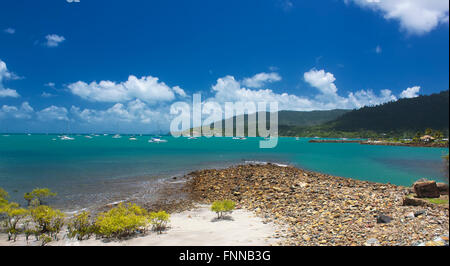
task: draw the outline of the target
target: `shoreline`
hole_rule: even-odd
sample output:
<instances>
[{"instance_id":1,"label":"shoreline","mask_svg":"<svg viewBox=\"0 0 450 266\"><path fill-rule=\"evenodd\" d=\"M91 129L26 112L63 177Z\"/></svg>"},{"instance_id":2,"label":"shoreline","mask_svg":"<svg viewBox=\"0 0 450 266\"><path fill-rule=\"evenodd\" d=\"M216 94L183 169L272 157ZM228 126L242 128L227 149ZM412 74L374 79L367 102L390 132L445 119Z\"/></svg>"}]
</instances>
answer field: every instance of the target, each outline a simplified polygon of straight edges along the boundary
<instances>
[{"instance_id":1,"label":"shoreline","mask_svg":"<svg viewBox=\"0 0 450 266\"><path fill-rule=\"evenodd\" d=\"M307 142L312 143L355 143L363 145L369 145L390 146L415 147L441 148L449 148L449 143L433 143L435 142L429 143L402 143L396 142L380 141L376 141L354 140L345 140L327 139L323 139L315 140L317 139L312 139Z\"/></svg>"},{"instance_id":2,"label":"shoreline","mask_svg":"<svg viewBox=\"0 0 450 266\"><path fill-rule=\"evenodd\" d=\"M137 203L149 211L157 211L164 210L176 217L175 234L168 230L161 245L183 245L177 238L187 239L184 245L208 245L204 240L207 234L215 235L215 229L220 231L219 238L226 242L214 242L210 245L266 245L299 246L362 246L372 242L376 245L395 246L421 245L433 240L437 237L449 236L449 210L448 203L443 205L403 206L403 199L411 193L408 187L379 183L329 175L301 169L293 166L266 162L247 161L244 163L218 169L206 169L194 171L188 174L163 178L158 182L157 199L153 201L141 202L129 198L120 202ZM237 242L226 237L229 233L212 224L210 219L215 216L208 208L213 201L225 199L236 201L238 216L228 225L248 238L239 238ZM76 241L64 239L50 245L159 245L155 240L155 234L137 236L125 241L114 240L106 244L101 240ZM116 206L119 202L114 202L96 208L96 212L104 211ZM0 245L27 245L23 242L5 242L5 236L1 234ZM381 215L387 215L393 219L388 223L377 223L377 217ZM191 222L195 231L182 225ZM197 215L198 220L192 221L193 214ZM252 231L253 225L261 230Z\"/></svg>"}]
</instances>

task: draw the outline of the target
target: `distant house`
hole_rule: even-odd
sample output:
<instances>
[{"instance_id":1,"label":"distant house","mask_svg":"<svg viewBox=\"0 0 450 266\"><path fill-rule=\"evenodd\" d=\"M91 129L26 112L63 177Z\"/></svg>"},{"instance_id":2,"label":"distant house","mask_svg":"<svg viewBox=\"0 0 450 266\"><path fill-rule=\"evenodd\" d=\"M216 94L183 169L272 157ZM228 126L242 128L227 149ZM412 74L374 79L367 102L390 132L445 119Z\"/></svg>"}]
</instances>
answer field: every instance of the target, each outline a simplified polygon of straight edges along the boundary
<instances>
[{"instance_id":1,"label":"distant house","mask_svg":"<svg viewBox=\"0 0 450 266\"><path fill-rule=\"evenodd\" d=\"M425 135L420 138L422 140L420 141L427 142L431 142L435 140L435 138L429 135Z\"/></svg>"}]
</instances>

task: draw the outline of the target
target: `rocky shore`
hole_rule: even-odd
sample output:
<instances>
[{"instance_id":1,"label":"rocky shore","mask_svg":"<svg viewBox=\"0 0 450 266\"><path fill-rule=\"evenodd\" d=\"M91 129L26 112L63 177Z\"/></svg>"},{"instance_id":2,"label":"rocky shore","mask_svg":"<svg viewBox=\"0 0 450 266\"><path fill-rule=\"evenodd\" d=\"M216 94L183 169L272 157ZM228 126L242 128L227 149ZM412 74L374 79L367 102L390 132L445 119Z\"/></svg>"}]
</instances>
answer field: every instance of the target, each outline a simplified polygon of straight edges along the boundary
<instances>
[{"instance_id":1,"label":"rocky shore","mask_svg":"<svg viewBox=\"0 0 450 266\"><path fill-rule=\"evenodd\" d=\"M326 139L322 139L316 140L314 139L309 141L309 143L358 143L364 145L372 145L391 146L395 146L416 147L423 147L444 148L448 148L449 146L448 140L447 142L427 142L429 143L421 142L413 142L403 143L399 142L379 141L374 141L352 140L340 140Z\"/></svg>"},{"instance_id":2,"label":"rocky shore","mask_svg":"<svg viewBox=\"0 0 450 266\"><path fill-rule=\"evenodd\" d=\"M181 189L188 197L190 201L208 204L216 200L229 199L236 201L239 207L251 210L267 222L273 222L284 228L275 233L280 240L279 245L313 246L317 245L338 246L384 245L388 246L433 245L448 245L449 219L448 196L445 204L424 204L417 206L404 206L404 199L412 193L410 188L388 184L381 184L338 177L303 170L293 167L284 167L271 164L265 165L242 165L220 170L204 170L191 173L185 185Z\"/></svg>"}]
</instances>

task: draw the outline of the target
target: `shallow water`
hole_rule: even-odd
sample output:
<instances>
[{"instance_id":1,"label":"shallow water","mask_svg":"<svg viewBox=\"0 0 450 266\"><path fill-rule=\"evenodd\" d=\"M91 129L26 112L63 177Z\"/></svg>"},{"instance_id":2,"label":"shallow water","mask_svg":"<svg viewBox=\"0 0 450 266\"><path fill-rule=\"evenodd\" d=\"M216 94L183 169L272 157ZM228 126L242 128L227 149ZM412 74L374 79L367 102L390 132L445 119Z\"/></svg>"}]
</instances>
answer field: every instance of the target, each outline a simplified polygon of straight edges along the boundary
<instances>
[{"instance_id":1,"label":"shallow water","mask_svg":"<svg viewBox=\"0 0 450 266\"><path fill-rule=\"evenodd\" d=\"M13 200L23 202L22 197L24 192L29 191L36 187L48 187L59 193L57 204L73 208L85 206L89 203L120 200L127 194L144 189L148 190L150 194L155 181L159 178L185 174L193 170L224 167L247 161L267 161L288 164L319 172L363 180L401 185L411 185L415 180L425 177L441 181L445 180L443 168L442 156L448 153L448 149L440 148L426 148L332 143L308 143L308 139L280 138L276 149L259 149L260 138L250 138L246 140L234 140L230 138L201 138L193 140L182 138L163 137L168 143L148 143L149 136L137 137L138 141L130 141L125 135L120 139L114 139L110 136L99 136L89 139L82 136L74 136L74 141L62 141L54 135L13 135L0 137L0 186L9 191Z\"/></svg>"}]
</instances>

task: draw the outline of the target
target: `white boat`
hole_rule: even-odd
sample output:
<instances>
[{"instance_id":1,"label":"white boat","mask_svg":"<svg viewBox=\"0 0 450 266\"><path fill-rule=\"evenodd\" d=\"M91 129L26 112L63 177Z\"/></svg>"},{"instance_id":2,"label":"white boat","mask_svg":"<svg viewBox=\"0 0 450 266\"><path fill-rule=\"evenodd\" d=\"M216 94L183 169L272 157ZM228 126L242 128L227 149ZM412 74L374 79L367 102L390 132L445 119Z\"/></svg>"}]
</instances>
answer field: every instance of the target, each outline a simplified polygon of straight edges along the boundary
<instances>
[{"instance_id":1,"label":"white boat","mask_svg":"<svg viewBox=\"0 0 450 266\"><path fill-rule=\"evenodd\" d=\"M66 136L66 135L62 136L59 138L62 140L76 140L74 138Z\"/></svg>"},{"instance_id":2,"label":"white boat","mask_svg":"<svg viewBox=\"0 0 450 266\"><path fill-rule=\"evenodd\" d=\"M86 136L85 137L85 138L90 139L94 138L93 137L88 135Z\"/></svg>"},{"instance_id":3,"label":"white boat","mask_svg":"<svg viewBox=\"0 0 450 266\"><path fill-rule=\"evenodd\" d=\"M298 137L296 137L297 142L299 140L301 139Z\"/></svg>"},{"instance_id":4,"label":"white boat","mask_svg":"<svg viewBox=\"0 0 450 266\"><path fill-rule=\"evenodd\" d=\"M119 139L122 137L118 134L115 135L111 138L115 139Z\"/></svg>"},{"instance_id":5,"label":"white boat","mask_svg":"<svg viewBox=\"0 0 450 266\"><path fill-rule=\"evenodd\" d=\"M165 143L169 141L158 138L153 138L151 139L147 142L152 143Z\"/></svg>"},{"instance_id":6,"label":"white boat","mask_svg":"<svg viewBox=\"0 0 450 266\"><path fill-rule=\"evenodd\" d=\"M137 141L137 138L133 137L130 137L129 140L132 141Z\"/></svg>"}]
</instances>

